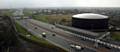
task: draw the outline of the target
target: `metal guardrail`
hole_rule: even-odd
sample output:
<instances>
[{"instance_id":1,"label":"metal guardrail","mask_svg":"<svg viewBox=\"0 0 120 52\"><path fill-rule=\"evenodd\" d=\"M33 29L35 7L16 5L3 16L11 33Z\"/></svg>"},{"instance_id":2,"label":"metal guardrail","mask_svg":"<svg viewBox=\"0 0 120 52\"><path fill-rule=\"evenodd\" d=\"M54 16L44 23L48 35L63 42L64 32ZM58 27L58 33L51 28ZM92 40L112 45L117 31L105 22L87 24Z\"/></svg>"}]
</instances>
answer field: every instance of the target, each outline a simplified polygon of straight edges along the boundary
<instances>
[{"instance_id":1,"label":"metal guardrail","mask_svg":"<svg viewBox=\"0 0 120 52\"><path fill-rule=\"evenodd\" d=\"M110 35L110 32L108 32L104 34L97 39L102 39L107 36Z\"/></svg>"}]
</instances>

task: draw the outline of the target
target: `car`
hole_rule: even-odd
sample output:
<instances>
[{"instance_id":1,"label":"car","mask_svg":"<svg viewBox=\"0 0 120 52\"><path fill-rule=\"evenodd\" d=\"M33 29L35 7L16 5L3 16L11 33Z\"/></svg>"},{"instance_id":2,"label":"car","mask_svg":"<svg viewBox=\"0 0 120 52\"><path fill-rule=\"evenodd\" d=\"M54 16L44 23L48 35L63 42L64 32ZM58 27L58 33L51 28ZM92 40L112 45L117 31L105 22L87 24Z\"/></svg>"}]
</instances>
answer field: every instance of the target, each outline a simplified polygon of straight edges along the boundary
<instances>
[{"instance_id":1,"label":"car","mask_svg":"<svg viewBox=\"0 0 120 52\"><path fill-rule=\"evenodd\" d=\"M73 48L80 50L84 49L79 45L71 44L70 47Z\"/></svg>"},{"instance_id":2,"label":"car","mask_svg":"<svg viewBox=\"0 0 120 52\"><path fill-rule=\"evenodd\" d=\"M51 27L51 29L54 29L54 27Z\"/></svg>"},{"instance_id":3,"label":"car","mask_svg":"<svg viewBox=\"0 0 120 52\"><path fill-rule=\"evenodd\" d=\"M37 27L33 28L36 29L37 29Z\"/></svg>"},{"instance_id":4,"label":"car","mask_svg":"<svg viewBox=\"0 0 120 52\"><path fill-rule=\"evenodd\" d=\"M46 32L43 32L42 35L42 37L46 38Z\"/></svg>"},{"instance_id":5,"label":"car","mask_svg":"<svg viewBox=\"0 0 120 52\"><path fill-rule=\"evenodd\" d=\"M25 36L30 37L32 35L27 35Z\"/></svg>"},{"instance_id":6,"label":"car","mask_svg":"<svg viewBox=\"0 0 120 52\"><path fill-rule=\"evenodd\" d=\"M118 47L119 48L120 50L120 47Z\"/></svg>"},{"instance_id":7,"label":"car","mask_svg":"<svg viewBox=\"0 0 120 52\"><path fill-rule=\"evenodd\" d=\"M73 48L76 46L72 44L69 46Z\"/></svg>"},{"instance_id":8,"label":"car","mask_svg":"<svg viewBox=\"0 0 120 52\"><path fill-rule=\"evenodd\" d=\"M42 35L42 37L46 38L46 35Z\"/></svg>"},{"instance_id":9,"label":"car","mask_svg":"<svg viewBox=\"0 0 120 52\"><path fill-rule=\"evenodd\" d=\"M44 33L43 31L42 35L46 35L45 31Z\"/></svg>"},{"instance_id":10,"label":"car","mask_svg":"<svg viewBox=\"0 0 120 52\"><path fill-rule=\"evenodd\" d=\"M54 34L52 34L52 36L57 36Z\"/></svg>"}]
</instances>

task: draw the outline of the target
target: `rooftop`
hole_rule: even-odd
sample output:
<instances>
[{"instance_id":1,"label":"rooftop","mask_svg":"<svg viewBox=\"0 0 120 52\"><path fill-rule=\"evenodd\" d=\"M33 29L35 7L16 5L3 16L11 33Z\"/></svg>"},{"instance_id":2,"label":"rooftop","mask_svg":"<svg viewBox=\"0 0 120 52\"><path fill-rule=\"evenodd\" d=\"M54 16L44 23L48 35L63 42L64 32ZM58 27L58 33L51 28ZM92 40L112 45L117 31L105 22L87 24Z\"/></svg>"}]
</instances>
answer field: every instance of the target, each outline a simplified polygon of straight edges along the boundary
<instances>
[{"instance_id":1,"label":"rooftop","mask_svg":"<svg viewBox=\"0 0 120 52\"><path fill-rule=\"evenodd\" d=\"M104 15L92 13L84 13L82 14L77 14L72 16L73 18L77 18L90 19L102 19L107 18L109 17Z\"/></svg>"}]
</instances>

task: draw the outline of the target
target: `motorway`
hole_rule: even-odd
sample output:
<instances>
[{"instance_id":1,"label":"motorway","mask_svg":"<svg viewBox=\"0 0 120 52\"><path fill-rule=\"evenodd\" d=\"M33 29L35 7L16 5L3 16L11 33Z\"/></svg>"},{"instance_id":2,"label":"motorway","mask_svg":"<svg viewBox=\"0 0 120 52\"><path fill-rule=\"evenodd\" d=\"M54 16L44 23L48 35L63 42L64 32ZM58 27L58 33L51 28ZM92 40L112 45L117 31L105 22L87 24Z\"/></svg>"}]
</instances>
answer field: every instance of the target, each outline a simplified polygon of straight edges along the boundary
<instances>
[{"instance_id":1,"label":"motorway","mask_svg":"<svg viewBox=\"0 0 120 52\"><path fill-rule=\"evenodd\" d=\"M44 32L48 33L46 35L48 36L45 39L56 45L70 51L69 52L79 52L80 51L70 47L70 44L77 44L77 45L81 45L81 46L86 47L87 50L91 50L92 52L97 51L95 49L89 47L88 46L91 46L92 45L92 43L89 43L90 42L86 43L85 41L80 40L80 38L74 36L70 36L70 34L68 34L68 31L67 34L66 33L64 35L67 35L63 37L63 35L62 35L64 31L60 29L59 30L58 32L62 33L62 34L59 35L57 35L57 33L53 33L53 32L52 33L47 30L44 29L42 28L33 29L38 26L36 25L31 24L29 20L21 20L21 21L19 21L21 25L28 29L31 32L35 35L41 37L41 35L40 34L42 34ZM52 36L52 34L56 34L56 36ZM56 27L55 30L58 30ZM86 44L86 45L82 45L82 44ZM52 27L54 27L53 25ZM82 44L80 42L82 42ZM87 47L86 45L88 45ZM59 32L62 31L62 32ZM35 22L36 23L36 22ZM48 25L47 25L48 26ZM50 27L51 28L51 27ZM66 31L65 31L66 32ZM61 35L62 35L62 36ZM74 37L74 38L73 38ZM91 44L91 45L90 44ZM89 49L88 48L89 48Z\"/></svg>"},{"instance_id":2,"label":"motorway","mask_svg":"<svg viewBox=\"0 0 120 52\"><path fill-rule=\"evenodd\" d=\"M94 45L94 40L89 38L86 39L89 39L93 41L93 42L88 41L84 40L81 40L81 38L86 38L86 37L81 36L83 37L76 35L72 35L75 34L67 31L65 31L61 29L57 28L53 25L42 23L42 22L31 19L23 19L25 20L21 20L17 22L19 23L27 29L29 30L27 31L29 31L35 35L39 37L43 37L40 35L44 32L48 33L46 35L47 37L43 39L45 39L54 44L67 50L70 52L85 52L85 51L75 50L77 49L71 48L70 44L76 44L81 46L87 49L88 50L91 50L89 52L91 51L92 52L96 52L97 50ZM57 36L52 36L54 34ZM96 41L100 42L101 41L95 40ZM37 29L34 28L37 27ZM103 41L102 43L104 43ZM86 51L87 52L89 51Z\"/></svg>"}]
</instances>

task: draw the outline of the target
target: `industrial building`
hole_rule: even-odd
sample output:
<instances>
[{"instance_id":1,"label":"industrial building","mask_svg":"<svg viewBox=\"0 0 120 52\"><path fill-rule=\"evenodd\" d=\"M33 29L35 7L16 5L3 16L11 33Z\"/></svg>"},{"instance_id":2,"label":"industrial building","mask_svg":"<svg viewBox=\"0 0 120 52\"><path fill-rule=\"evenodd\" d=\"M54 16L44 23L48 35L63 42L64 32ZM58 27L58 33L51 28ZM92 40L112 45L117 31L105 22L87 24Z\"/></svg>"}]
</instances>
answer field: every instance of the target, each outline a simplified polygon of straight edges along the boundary
<instances>
[{"instance_id":1,"label":"industrial building","mask_svg":"<svg viewBox=\"0 0 120 52\"><path fill-rule=\"evenodd\" d=\"M90 13L85 13L81 14L77 14L72 16L72 26L77 28L89 30L98 31L100 31L103 30L101 31L106 30L108 29L108 24L109 26L108 21L109 20L108 16L98 14Z\"/></svg>"}]
</instances>

